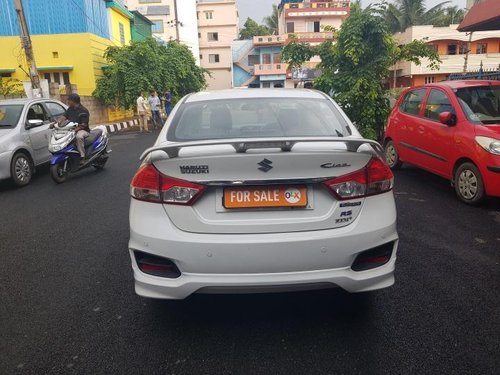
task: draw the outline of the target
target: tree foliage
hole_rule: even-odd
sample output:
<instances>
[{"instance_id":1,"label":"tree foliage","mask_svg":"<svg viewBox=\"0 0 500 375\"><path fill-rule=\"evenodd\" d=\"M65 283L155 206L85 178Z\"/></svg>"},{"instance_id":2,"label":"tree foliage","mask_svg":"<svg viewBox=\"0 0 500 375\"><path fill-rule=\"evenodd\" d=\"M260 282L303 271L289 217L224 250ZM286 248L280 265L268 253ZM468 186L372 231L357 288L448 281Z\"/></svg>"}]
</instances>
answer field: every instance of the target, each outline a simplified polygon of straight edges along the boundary
<instances>
[{"instance_id":1,"label":"tree foliage","mask_svg":"<svg viewBox=\"0 0 500 375\"><path fill-rule=\"evenodd\" d=\"M316 47L312 47L294 40L283 49L283 60L293 67L299 66L316 54L320 56L322 62L318 65L322 73L314 82L315 87L331 95L339 104L365 137L375 139L381 135L390 108L386 93L382 83L388 78L391 66L400 60L405 60L420 64L420 58L425 57L429 59L431 68L437 68L440 56L423 41L416 40L407 45L399 46L389 31L383 17L373 8L361 9L358 5L351 8L351 15L342 25L335 41L327 41Z\"/></svg>"},{"instance_id":2,"label":"tree foliage","mask_svg":"<svg viewBox=\"0 0 500 375\"><path fill-rule=\"evenodd\" d=\"M455 6L444 7L451 1L444 1L427 10L425 4L425 0L394 0L394 2L383 1L382 13L389 29L392 33L405 31L409 27L419 25L447 26L453 23L460 23L465 15L465 11Z\"/></svg>"},{"instance_id":3,"label":"tree foliage","mask_svg":"<svg viewBox=\"0 0 500 375\"><path fill-rule=\"evenodd\" d=\"M448 6L443 10L443 14L437 18L433 25L436 26L448 26L452 24L457 24L461 23L464 18L466 13L465 9L458 8L458 6Z\"/></svg>"},{"instance_id":4,"label":"tree foliage","mask_svg":"<svg viewBox=\"0 0 500 375\"><path fill-rule=\"evenodd\" d=\"M264 24L268 29L271 34L276 35L278 34L279 24L279 11L277 5L273 4L272 7L272 11L271 15L264 18L263 20Z\"/></svg>"},{"instance_id":5,"label":"tree foliage","mask_svg":"<svg viewBox=\"0 0 500 375\"><path fill-rule=\"evenodd\" d=\"M11 78L4 78L0 77L0 95L4 96L15 95L21 95L25 93L22 82L20 80Z\"/></svg>"},{"instance_id":6,"label":"tree foliage","mask_svg":"<svg viewBox=\"0 0 500 375\"><path fill-rule=\"evenodd\" d=\"M205 70L197 66L194 58L188 47L175 41L171 41L165 45L159 45L153 38L134 42L128 46L118 47L113 46L108 48L105 54L106 59L110 65L104 69L104 75L98 81L93 95L107 105L117 105L127 109L133 107L139 93L154 90L161 92L168 88L176 100L189 93L198 91L206 87Z\"/></svg>"},{"instance_id":7,"label":"tree foliage","mask_svg":"<svg viewBox=\"0 0 500 375\"><path fill-rule=\"evenodd\" d=\"M252 39L254 36L269 35L271 34L269 28L263 25L259 25L256 21L249 17L248 17L246 21L245 22L244 27L240 29L240 38L241 40L248 39Z\"/></svg>"}]
</instances>

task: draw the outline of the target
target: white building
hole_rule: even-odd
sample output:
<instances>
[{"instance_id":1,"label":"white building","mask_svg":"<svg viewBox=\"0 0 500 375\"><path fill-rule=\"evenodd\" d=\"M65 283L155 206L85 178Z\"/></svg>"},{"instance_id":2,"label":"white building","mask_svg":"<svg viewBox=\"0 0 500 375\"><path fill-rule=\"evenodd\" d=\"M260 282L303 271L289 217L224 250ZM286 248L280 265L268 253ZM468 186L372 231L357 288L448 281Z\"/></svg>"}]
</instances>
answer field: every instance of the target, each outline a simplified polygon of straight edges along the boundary
<instances>
[{"instance_id":1,"label":"white building","mask_svg":"<svg viewBox=\"0 0 500 375\"><path fill-rule=\"evenodd\" d=\"M232 44L234 40L238 39L239 30L238 26L239 22L239 17L235 0L197 0L198 38L199 36L201 66L209 71L211 76L207 78L208 90L228 89L232 87Z\"/></svg>"},{"instance_id":2,"label":"white building","mask_svg":"<svg viewBox=\"0 0 500 375\"><path fill-rule=\"evenodd\" d=\"M154 37L165 42L172 40L177 40L190 48L199 65L199 44L197 19L196 0L126 0L125 5L131 10L137 10L153 22L152 30Z\"/></svg>"}]
</instances>

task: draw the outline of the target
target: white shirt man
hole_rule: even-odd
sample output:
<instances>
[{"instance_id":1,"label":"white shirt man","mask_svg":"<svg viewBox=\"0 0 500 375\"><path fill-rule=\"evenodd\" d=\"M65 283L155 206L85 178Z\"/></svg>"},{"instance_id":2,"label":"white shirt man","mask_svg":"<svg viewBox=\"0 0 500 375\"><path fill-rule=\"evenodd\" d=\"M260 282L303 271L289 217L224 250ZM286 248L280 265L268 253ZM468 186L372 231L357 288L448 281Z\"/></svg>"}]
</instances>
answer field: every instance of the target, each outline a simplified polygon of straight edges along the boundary
<instances>
[{"instance_id":1,"label":"white shirt man","mask_svg":"<svg viewBox=\"0 0 500 375\"><path fill-rule=\"evenodd\" d=\"M137 110L139 118L139 124L141 133L144 130L148 131L147 116L147 104L146 100L142 94L137 98Z\"/></svg>"}]
</instances>

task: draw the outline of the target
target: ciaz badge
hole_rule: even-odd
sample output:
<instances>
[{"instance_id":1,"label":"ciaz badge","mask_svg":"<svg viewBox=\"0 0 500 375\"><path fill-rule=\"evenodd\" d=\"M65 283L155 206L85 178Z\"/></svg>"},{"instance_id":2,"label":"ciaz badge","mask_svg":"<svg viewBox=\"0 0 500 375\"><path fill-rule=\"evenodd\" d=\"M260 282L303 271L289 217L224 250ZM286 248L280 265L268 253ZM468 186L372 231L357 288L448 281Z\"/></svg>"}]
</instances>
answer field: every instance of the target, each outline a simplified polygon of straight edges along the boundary
<instances>
[{"instance_id":1,"label":"ciaz badge","mask_svg":"<svg viewBox=\"0 0 500 375\"><path fill-rule=\"evenodd\" d=\"M329 162L331 163L325 163L321 165L321 168L335 168L350 167L351 165L347 163L333 163Z\"/></svg>"}]
</instances>

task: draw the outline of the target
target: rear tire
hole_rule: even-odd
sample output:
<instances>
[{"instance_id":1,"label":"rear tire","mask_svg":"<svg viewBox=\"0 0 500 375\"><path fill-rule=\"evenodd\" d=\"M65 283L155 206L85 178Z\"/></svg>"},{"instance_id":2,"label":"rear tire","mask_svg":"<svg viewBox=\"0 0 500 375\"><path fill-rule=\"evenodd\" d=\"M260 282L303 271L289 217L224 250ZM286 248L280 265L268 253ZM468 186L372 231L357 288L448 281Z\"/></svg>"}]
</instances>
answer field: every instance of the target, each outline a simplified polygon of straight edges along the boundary
<instances>
[{"instance_id":1,"label":"rear tire","mask_svg":"<svg viewBox=\"0 0 500 375\"><path fill-rule=\"evenodd\" d=\"M390 140L386 142L385 147L385 155L386 161L390 168L394 170L399 169L402 165L402 164L399 158L399 154L393 141L391 140Z\"/></svg>"},{"instance_id":2,"label":"rear tire","mask_svg":"<svg viewBox=\"0 0 500 375\"><path fill-rule=\"evenodd\" d=\"M107 161L107 159L104 160L99 162L97 162L92 166L97 170L103 170Z\"/></svg>"},{"instance_id":3,"label":"rear tire","mask_svg":"<svg viewBox=\"0 0 500 375\"><path fill-rule=\"evenodd\" d=\"M31 180L33 173L33 166L30 158L23 152L19 152L12 158L10 170L11 174L11 178L15 185L19 187L26 186Z\"/></svg>"},{"instance_id":4,"label":"rear tire","mask_svg":"<svg viewBox=\"0 0 500 375\"><path fill-rule=\"evenodd\" d=\"M454 185L457 196L464 203L472 205L476 205L483 201L485 197L485 192L483 180L480 172L476 166L473 163L467 162L460 165L457 169L454 176Z\"/></svg>"},{"instance_id":5,"label":"rear tire","mask_svg":"<svg viewBox=\"0 0 500 375\"><path fill-rule=\"evenodd\" d=\"M105 153L98 158L96 160L92 165L97 170L103 170L108 160L107 151Z\"/></svg>"},{"instance_id":6,"label":"rear tire","mask_svg":"<svg viewBox=\"0 0 500 375\"><path fill-rule=\"evenodd\" d=\"M60 184L66 182L69 176L69 172L68 171L64 172L64 164L54 164L56 165L51 165L50 169L50 173L52 178L56 183Z\"/></svg>"}]
</instances>

